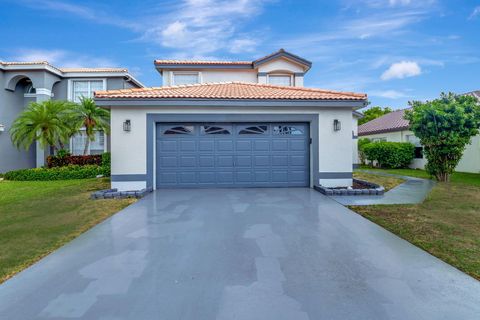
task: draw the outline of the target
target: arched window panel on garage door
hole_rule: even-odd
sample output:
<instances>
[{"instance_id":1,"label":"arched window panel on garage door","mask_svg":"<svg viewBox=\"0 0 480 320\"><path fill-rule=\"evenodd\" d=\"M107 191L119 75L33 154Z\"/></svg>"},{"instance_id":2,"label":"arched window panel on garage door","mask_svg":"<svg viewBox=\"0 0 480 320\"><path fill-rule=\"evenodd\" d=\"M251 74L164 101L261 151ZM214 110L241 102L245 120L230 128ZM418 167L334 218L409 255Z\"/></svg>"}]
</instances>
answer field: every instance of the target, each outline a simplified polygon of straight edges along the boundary
<instances>
[{"instance_id":1,"label":"arched window panel on garage door","mask_svg":"<svg viewBox=\"0 0 480 320\"><path fill-rule=\"evenodd\" d=\"M239 133L241 135L257 135L268 134L268 125L256 125L254 126L240 126Z\"/></svg>"},{"instance_id":2,"label":"arched window panel on garage door","mask_svg":"<svg viewBox=\"0 0 480 320\"><path fill-rule=\"evenodd\" d=\"M231 126L215 125L202 125L201 127L200 125L201 134L204 135L212 135L210 134L219 135L230 135L231 133Z\"/></svg>"},{"instance_id":3,"label":"arched window panel on garage door","mask_svg":"<svg viewBox=\"0 0 480 320\"><path fill-rule=\"evenodd\" d=\"M163 129L163 134L166 135L190 135L194 133L194 126L192 125L174 125L172 126L165 126Z\"/></svg>"},{"instance_id":4,"label":"arched window panel on garage door","mask_svg":"<svg viewBox=\"0 0 480 320\"><path fill-rule=\"evenodd\" d=\"M273 134L276 135L304 135L304 128L296 125L274 125L273 128Z\"/></svg>"}]
</instances>

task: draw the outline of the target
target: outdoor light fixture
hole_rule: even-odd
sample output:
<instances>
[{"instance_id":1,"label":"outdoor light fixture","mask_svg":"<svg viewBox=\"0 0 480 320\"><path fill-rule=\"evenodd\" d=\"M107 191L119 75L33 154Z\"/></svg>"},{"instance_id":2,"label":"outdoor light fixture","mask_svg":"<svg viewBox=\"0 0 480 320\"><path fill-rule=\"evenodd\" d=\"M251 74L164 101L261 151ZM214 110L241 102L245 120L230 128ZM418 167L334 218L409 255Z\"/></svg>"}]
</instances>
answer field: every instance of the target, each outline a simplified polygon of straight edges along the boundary
<instances>
[{"instance_id":1,"label":"outdoor light fixture","mask_svg":"<svg viewBox=\"0 0 480 320\"><path fill-rule=\"evenodd\" d=\"M5 130L5 125L4 124L0 124L0 132L4 132Z\"/></svg>"},{"instance_id":2,"label":"outdoor light fixture","mask_svg":"<svg viewBox=\"0 0 480 320\"><path fill-rule=\"evenodd\" d=\"M128 118L123 124L123 130L127 132L130 132L131 130L131 122Z\"/></svg>"},{"instance_id":3,"label":"outdoor light fixture","mask_svg":"<svg viewBox=\"0 0 480 320\"><path fill-rule=\"evenodd\" d=\"M337 119L336 118L333 122L333 127L334 131L340 131L341 129L341 122Z\"/></svg>"}]
</instances>

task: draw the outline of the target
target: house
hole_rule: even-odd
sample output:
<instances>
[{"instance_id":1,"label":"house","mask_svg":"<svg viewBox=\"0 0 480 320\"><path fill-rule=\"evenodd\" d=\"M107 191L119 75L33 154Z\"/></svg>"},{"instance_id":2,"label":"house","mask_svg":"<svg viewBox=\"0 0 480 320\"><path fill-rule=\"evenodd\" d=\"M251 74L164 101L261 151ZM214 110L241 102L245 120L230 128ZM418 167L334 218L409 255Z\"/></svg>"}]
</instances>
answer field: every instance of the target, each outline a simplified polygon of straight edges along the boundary
<instances>
[{"instance_id":1,"label":"house","mask_svg":"<svg viewBox=\"0 0 480 320\"><path fill-rule=\"evenodd\" d=\"M162 77L163 87L99 91L95 93L96 104L111 109L112 187L122 190L132 190L146 188L281 187L312 187L320 185L331 187L350 186L352 182L352 168L354 163L353 146L356 133L353 111L366 106L367 98L366 94L308 88L304 87L304 77L313 64L307 60L282 49L265 57L252 61L155 60L153 64Z\"/></svg>"},{"instance_id":2,"label":"house","mask_svg":"<svg viewBox=\"0 0 480 320\"><path fill-rule=\"evenodd\" d=\"M409 142L415 145L415 157L409 167L413 168L423 169L427 161L422 154L422 146L419 139L415 136L413 132L409 130L409 121L404 119L405 109L395 111L361 125L358 128L358 134L359 138L367 138L373 141ZM465 172L480 173L480 134L472 138L471 143L467 146L462 158L456 168L456 171Z\"/></svg>"},{"instance_id":3,"label":"house","mask_svg":"<svg viewBox=\"0 0 480 320\"><path fill-rule=\"evenodd\" d=\"M27 151L17 149L12 143L8 131L12 123L29 102L39 102L50 99L67 100L78 102L81 96L92 97L95 90L139 88L144 86L125 69L115 68L58 68L45 61L37 62L0 62L0 173L16 169L38 167L44 165L45 158L51 152L41 149L38 145L34 145ZM107 139L102 132L98 132L97 137L90 147L89 153L101 153L108 149ZM72 138L70 145L72 153L76 154L83 153L85 136L80 134Z\"/></svg>"}]
</instances>

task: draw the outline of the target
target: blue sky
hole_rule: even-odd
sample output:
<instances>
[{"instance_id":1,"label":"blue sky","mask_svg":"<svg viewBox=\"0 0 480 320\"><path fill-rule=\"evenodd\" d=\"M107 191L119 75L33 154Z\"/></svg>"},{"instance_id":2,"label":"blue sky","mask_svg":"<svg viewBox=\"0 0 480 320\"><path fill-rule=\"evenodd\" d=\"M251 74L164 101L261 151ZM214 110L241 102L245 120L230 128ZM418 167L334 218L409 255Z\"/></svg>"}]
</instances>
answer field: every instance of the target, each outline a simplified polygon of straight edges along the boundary
<instances>
[{"instance_id":1,"label":"blue sky","mask_svg":"<svg viewBox=\"0 0 480 320\"><path fill-rule=\"evenodd\" d=\"M372 105L390 106L394 108L404 108L409 100L422 100L435 98L442 90L461 93L480 89L480 1L400 0L279 1L275 0L103 1L20 0L0 0L0 30L2 37L0 60L12 61L25 60L46 60L57 66L117 66L126 67L147 86L161 86L161 78L152 66L155 58L186 58L252 60L281 48L313 61L313 67L306 76L305 86L368 93Z\"/></svg>"}]
</instances>

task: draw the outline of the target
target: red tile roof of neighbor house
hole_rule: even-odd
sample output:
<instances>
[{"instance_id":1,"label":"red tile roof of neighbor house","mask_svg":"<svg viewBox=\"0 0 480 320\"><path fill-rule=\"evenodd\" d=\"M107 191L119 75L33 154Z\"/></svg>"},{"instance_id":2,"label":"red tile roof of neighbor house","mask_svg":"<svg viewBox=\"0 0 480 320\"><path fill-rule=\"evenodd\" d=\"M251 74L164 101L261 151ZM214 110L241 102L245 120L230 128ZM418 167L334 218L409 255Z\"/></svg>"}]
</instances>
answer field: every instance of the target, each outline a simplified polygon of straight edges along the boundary
<instances>
[{"instance_id":1,"label":"red tile roof of neighbor house","mask_svg":"<svg viewBox=\"0 0 480 320\"><path fill-rule=\"evenodd\" d=\"M343 92L300 87L289 87L254 83L234 82L225 82L221 83L210 83L148 88L136 89L128 89L101 91L94 92L96 98L118 98L141 99L187 98L204 99L276 99L299 100L366 100L368 95L361 93Z\"/></svg>"},{"instance_id":2,"label":"red tile roof of neighbor house","mask_svg":"<svg viewBox=\"0 0 480 320\"><path fill-rule=\"evenodd\" d=\"M407 130L409 127L409 120L404 119L405 109L394 111L383 116L363 124L358 127L358 136L363 136L373 134L381 133L398 131Z\"/></svg>"}]
</instances>

